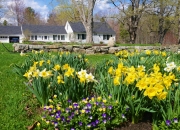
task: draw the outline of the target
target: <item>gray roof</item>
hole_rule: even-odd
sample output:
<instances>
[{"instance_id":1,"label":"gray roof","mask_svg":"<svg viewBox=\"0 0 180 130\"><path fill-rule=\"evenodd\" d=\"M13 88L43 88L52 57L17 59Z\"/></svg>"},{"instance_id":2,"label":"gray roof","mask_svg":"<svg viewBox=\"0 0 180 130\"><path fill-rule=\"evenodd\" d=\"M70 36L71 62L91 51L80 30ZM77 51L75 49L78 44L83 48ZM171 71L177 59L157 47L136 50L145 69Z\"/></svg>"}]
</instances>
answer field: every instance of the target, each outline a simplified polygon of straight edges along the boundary
<instances>
[{"instance_id":1,"label":"gray roof","mask_svg":"<svg viewBox=\"0 0 180 130\"><path fill-rule=\"evenodd\" d=\"M22 34L21 29L21 27L19 26L0 26L0 34L6 35L11 34Z\"/></svg>"},{"instance_id":2,"label":"gray roof","mask_svg":"<svg viewBox=\"0 0 180 130\"><path fill-rule=\"evenodd\" d=\"M36 34L40 33L53 34L67 34L66 30L65 32L65 27L63 26L54 26L40 25L23 25L22 27L23 31L28 30L32 33L38 33Z\"/></svg>"},{"instance_id":3,"label":"gray roof","mask_svg":"<svg viewBox=\"0 0 180 130\"><path fill-rule=\"evenodd\" d=\"M94 22L93 25L94 26L93 29L93 33L102 34L115 34L115 31L105 22ZM86 33L85 29L82 23L83 22L74 22L76 23L69 22L71 26L73 31L77 33Z\"/></svg>"}]
</instances>

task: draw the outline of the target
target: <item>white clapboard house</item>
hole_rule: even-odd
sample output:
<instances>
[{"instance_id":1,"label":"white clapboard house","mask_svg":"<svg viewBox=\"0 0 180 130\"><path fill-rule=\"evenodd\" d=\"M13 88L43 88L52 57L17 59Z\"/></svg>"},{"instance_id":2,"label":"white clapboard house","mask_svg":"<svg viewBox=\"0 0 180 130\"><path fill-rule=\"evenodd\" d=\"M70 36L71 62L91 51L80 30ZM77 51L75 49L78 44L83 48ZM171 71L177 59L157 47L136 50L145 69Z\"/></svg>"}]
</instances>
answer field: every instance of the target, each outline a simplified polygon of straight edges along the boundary
<instances>
[{"instance_id":1,"label":"white clapboard house","mask_svg":"<svg viewBox=\"0 0 180 130\"><path fill-rule=\"evenodd\" d=\"M21 43L23 42L23 38L28 35L30 40L30 41L34 41L53 42L64 42L62 43L68 42L72 42L85 43L86 41L86 32L84 27L82 23L80 22L76 22L74 23L70 22L66 22L66 25L64 26L58 26L38 25L32 25L12 26L0 26L0 42L5 43L12 43L17 42ZM93 25L93 42L96 43L107 43L110 37L112 37L115 39L116 34L106 22L94 22Z\"/></svg>"}]
</instances>

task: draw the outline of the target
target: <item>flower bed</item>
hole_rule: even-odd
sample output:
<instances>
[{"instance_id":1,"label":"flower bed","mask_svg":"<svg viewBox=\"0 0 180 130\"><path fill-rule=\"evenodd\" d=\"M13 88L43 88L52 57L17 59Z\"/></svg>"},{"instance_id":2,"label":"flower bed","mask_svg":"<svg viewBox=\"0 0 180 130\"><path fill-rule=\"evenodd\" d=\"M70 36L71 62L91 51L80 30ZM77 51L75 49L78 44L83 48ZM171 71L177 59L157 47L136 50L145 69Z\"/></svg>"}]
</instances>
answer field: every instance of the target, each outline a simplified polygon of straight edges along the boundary
<instances>
[{"instance_id":1,"label":"flower bed","mask_svg":"<svg viewBox=\"0 0 180 130\"><path fill-rule=\"evenodd\" d=\"M33 51L33 53L28 54L27 59L28 58L22 66L17 65L14 67L17 73L27 78L27 86L31 92L35 95L45 111L42 118L37 125L41 130L42 128L49 129L94 129L98 128L103 129L107 128L112 129L128 120L134 124L139 122L146 113L150 113L152 116L153 129L179 129L180 125L178 121L180 114L179 98L180 94L179 90L180 88L179 82L180 74L180 61L178 58L180 54L156 50L152 51L148 50L140 52L136 50L130 52L123 50L116 53L116 57L113 59L107 60L96 66L94 72L89 72L87 61L84 55L77 55L66 52L62 53L58 53L55 55L41 51Z\"/></svg>"}]
</instances>

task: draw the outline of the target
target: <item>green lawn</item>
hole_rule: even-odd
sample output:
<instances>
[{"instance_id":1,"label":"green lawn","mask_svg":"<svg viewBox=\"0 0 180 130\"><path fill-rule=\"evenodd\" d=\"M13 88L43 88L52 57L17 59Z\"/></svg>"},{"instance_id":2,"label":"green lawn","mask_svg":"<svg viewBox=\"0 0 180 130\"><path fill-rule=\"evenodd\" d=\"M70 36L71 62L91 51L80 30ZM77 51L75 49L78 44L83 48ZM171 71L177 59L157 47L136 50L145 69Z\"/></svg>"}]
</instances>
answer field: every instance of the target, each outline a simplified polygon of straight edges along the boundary
<instances>
[{"instance_id":1,"label":"green lawn","mask_svg":"<svg viewBox=\"0 0 180 130\"><path fill-rule=\"evenodd\" d=\"M8 52L3 46L0 42L0 129L3 130L22 130L27 129L26 127L31 125L37 120L38 116L37 112L38 104L36 100L28 90L23 82L24 82L24 79L20 78L18 75L13 72L13 67L11 66L15 63L18 64L22 63L25 57L21 57L19 53ZM105 59L109 59L113 56L111 55L102 55L99 54L95 55L91 55L85 56L88 58L90 66L94 66L98 63ZM13 49L12 44L4 44L8 49L12 51ZM30 108L28 109L30 110L25 110L26 107Z\"/></svg>"}]
</instances>

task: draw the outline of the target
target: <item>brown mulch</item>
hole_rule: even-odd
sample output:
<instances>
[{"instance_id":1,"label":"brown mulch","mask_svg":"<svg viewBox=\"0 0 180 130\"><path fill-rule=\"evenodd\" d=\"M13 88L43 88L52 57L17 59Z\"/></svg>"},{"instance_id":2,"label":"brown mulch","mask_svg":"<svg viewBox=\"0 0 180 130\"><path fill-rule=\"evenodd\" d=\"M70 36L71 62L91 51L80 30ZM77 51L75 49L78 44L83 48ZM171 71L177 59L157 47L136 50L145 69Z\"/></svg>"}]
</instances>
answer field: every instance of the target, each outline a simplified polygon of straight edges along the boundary
<instances>
[{"instance_id":1,"label":"brown mulch","mask_svg":"<svg viewBox=\"0 0 180 130\"><path fill-rule=\"evenodd\" d=\"M152 124L149 122L140 122L136 124L132 124L129 122L128 122L124 124L119 128L115 128L114 130L152 130Z\"/></svg>"}]
</instances>

